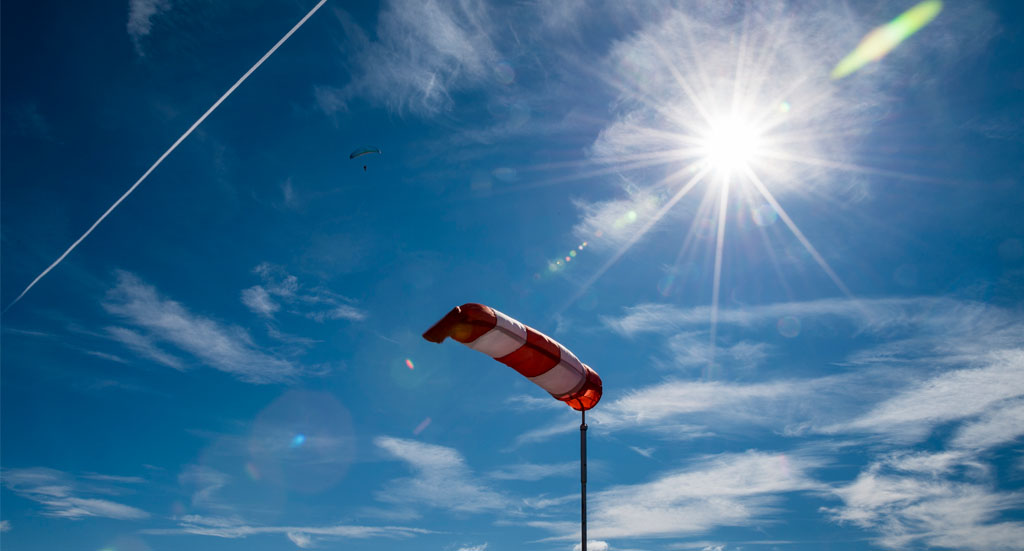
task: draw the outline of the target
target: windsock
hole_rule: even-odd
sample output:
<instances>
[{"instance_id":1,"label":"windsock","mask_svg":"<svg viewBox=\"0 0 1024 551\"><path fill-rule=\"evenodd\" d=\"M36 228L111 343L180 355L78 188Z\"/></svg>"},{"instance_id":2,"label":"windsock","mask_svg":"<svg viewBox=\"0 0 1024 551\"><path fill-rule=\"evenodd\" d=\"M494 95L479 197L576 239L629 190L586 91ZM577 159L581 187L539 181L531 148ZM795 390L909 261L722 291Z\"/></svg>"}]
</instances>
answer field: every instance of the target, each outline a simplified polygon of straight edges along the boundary
<instances>
[{"instance_id":1,"label":"windsock","mask_svg":"<svg viewBox=\"0 0 1024 551\"><path fill-rule=\"evenodd\" d=\"M500 312L482 304L468 303L454 308L422 335L426 340L438 343L449 337L473 349L484 353L516 370L549 393L556 399L564 402L574 409L582 411L590 409L596 405L602 396L602 380L592 368L582 362L564 346L542 333Z\"/></svg>"}]
</instances>

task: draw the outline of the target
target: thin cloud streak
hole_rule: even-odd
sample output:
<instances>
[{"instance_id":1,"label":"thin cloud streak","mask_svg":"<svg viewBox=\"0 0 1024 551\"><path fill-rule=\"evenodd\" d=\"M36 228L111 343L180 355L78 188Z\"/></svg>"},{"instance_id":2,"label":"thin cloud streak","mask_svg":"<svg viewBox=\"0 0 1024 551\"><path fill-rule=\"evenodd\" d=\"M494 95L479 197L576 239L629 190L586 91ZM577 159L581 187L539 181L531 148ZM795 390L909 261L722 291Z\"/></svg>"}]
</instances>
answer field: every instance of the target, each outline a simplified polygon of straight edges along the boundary
<instances>
[{"instance_id":1,"label":"thin cloud streak","mask_svg":"<svg viewBox=\"0 0 1024 551\"><path fill-rule=\"evenodd\" d=\"M492 25L487 4L478 0L447 1L393 0L385 3L379 17L375 35L377 40L373 41L343 12L337 12L350 43L343 54L357 61L357 76L343 88L319 87L316 91L317 100L322 110L329 114L347 109L347 103L354 97L363 97L372 102L382 103L397 113L411 112L418 115L434 115L453 106L453 92L487 84L495 79L495 69L499 56L491 37Z\"/></svg>"},{"instance_id":2,"label":"thin cloud streak","mask_svg":"<svg viewBox=\"0 0 1024 551\"><path fill-rule=\"evenodd\" d=\"M851 524L878 532L877 543L886 548L915 548L922 545L930 547L1006 550L1017 549L1024 536L1024 523L1017 521L999 521L1000 512L1020 507L1024 500L1024 492L997 492L985 479L964 481L954 480L958 468L979 467L969 455L945 453L893 455L872 463L852 483L836 488L832 493L844 502L840 507L821 509L840 524Z\"/></svg>"},{"instance_id":3,"label":"thin cloud streak","mask_svg":"<svg viewBox=\"0 0 1024 551\"><path fill-rule=\"evenodd\" d=\"M550 477L572 476L580 469L577 462L566 462L566 463L550 464L541 464L525 463L507 466L494 470L487 474L488 477L500 480L512 480L535 481Z\"/></svg>"},{"instance_id":4,"label":"thin cloud streak","mask_svg":"<svg viewBox=\"0 0 1024 551\"><path fill-rule=\"evenodd\" d=\"M80 237L57 259L31 282L0 314L4 313L18 302L45 276L58 265L115 209L143 182L147 179L150 174L228 97L285 42L327 1L321 0L239 79L153 163L138 180L95 221L84 234Z\"/></svg>"},{"instance_id":5,"label":"thin cloud streak","mask_svg":"<svg viewBox=\"0 0 1024 551\"><path fill-rule=\"evenodd\" d=\"M846 433L860 431L875 432L913 440L926 437L935 426L946 422L966 419L985 413L991 415L988 426L975 425L960 436L960 442L978 445L988 442L997 443L1013 439L1023 431L1013 428L1012 419L1021 417L1019 401L1024 395L1024 349L992 353L983 367L954 370L930 378L878 405L866 414L850 422L823 428L826 433ZM1009 400L1017 400L1017 407L996 412L992 409ZM992 433L995 428L1010 428L1009 433Z\"/></svg>"},{"instance_id":6,"label":"thin cloud streak","mask_svg":"<svg viewBox=\"0 0 1024 551\"><path fill-rule=\"evenodd\" d=\"M749 451L744 453L713 456L702 459L693 468L663 473L650 482L618 486L596 493L593 498L590 528L587 534L600 539L651 537L673 537L704 532L721 526L743 526L769 519L778 510L774 506L783 494L801 491L819 491L823 486L808 476L809 471L822 465L822 460L802 455ZM567 532L572 523L540 521L527 524L562 532L551 540L579 539L578 531Z\"/></svg>"},{"instance_id":7,"label":"thin cloud streak","mask_svg":"<svg viewBox=\"0 0 1024 551\"><path fill-rule=\"evenodd\" d=\"M299 283L298 277L287 272L283 267L264 262L254 268L253 272L260 276L262 283L243 290L241 296L242 303L252 312L272 320L276 313L282 309L282 305L287 306L287 313L303 316L319 323L329 320L361 321L367 318L367 313L351 304L351 299L320 286L310 288Z\"/></svg>"},{"instance_id":8,"label":"thin cloud streak","mask_svg":"<svg viewBox=\"0 0 1024 551\"><path fill-rule=\"evenodd\" d=\"M392 538L408 538L424 534L430 534L435 532L426 529L398 526L333 525L317 526L265 526L249 524L239 519L196 515L187 515L178 519L179 527L171 529L143 529L141 533L155 535L199 535L230 539L237 539L266 534L283 534L295 543L296 539L313 544L312 536L318 536L336 538L364 539L381 537Z\"/></svg>"},{"instance_id":9,"label":"thin cloud streak","mask_svg":"<svg viewBox=\"0 0 1024 551\"><path fill-rule=\"evenodd\" d=\"M415 472L415 476L391 481L384 491L378 492L378 499L387 502L406 504L418 502L434 507L464 512L476 512L500 510L506 507L508 501L499 494L476 481L461 454L452 448L392 437L379 437L374 440L376 445L394 457L407 463Z\"/></svg>"},{"instance_id":10,"label":"thin cloud streak","mask_svg":"<svg viewBox=\"0 0 1024 551\"><path fill-rule=\"evenodd\" d=\"M109 494L118 492L112 488L88 487L76 481L74 477L61 471L42 467L19 469L5 469L2 473L3 485L15 493L43 505L45 509L42 515L75 520L87 517L99 517L123 520L139 520L151 516L147 512L137 508L110 500L82 496L82 494L96 493ZM136 482L135 478L115 477L105 477L93 473L89 478L106 482Z\"/></svg>"},{"instance_id":11,"label":"thin cloud streak","mask_svg":"<svg viewBox=\"0 0 1024 551\"><path fill-rule=\"evenodd\" d=\"M130 0L129 5L129 15L126 27L127 31L133 42L139 55L143 55L141 44L141 39L150 34L152 27L152 19L161 13L170 9L170 0Z\"/></svg>"},{"instance_id":12,"label":"thin cloud streak","mask_svg":"<svg viewBox=\"0 0 1024 551\"><path fill-rule=\"evenodd\" d=\"M255 347L250 336L242 328L225 327L215 321L193 314L179 303L161 297L155 289L128 272L119 272L117 286L109 292L102 306L108 311L148 331L153 337L172 344L194 356L213 368L229 373L246 382L261 384L292 380L303 371L288 360L264 353ZM154 359L152 350L138 347L148 341L132 331L125 330L120 332L121 337L130 334L141 339L134 347ZM173 367L174 363L160 362Z\"/></svg>"}]
</instances>

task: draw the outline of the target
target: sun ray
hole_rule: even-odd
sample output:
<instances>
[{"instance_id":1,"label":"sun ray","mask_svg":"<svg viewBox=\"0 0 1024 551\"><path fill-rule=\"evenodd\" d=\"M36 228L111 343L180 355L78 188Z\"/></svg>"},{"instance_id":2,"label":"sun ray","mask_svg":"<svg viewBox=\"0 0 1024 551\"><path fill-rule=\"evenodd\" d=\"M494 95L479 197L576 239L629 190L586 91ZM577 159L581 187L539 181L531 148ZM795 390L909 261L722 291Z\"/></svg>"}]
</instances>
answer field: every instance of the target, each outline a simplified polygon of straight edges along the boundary
<instances>
[{"instance_id":1,"label":"sun ray","mask_svg":"<svg viewBox=\"0 0 1024 551\"><path fill-rule=\"evenodd\" d=\"M692 219L684 240L672 269L678 269L689 250L696 242L697 231L696 230L699 223L709 217L712 206L712 192L714 188L708 187L702 198L697 210Z\"/></svg>"},{"instance_id":2,"label":"sun ray","mask_svg":"<svg viewBox=\"0 0 1024 551\"><path fill-rule=\"evenodd\" d=\"M577 300L612 266L656 223L680 200L688 194L709 172L705 169L701 169L685 184L635 233L627 241L614 255L599 268L555 314L560 314ZM687 166L666 178L666 180L674 179L692 170L693 166Z\"/></svg>"},{"instance_id":3,"label":"sun ray","mask_svg":"<svg viewBox=\"0 0 1024 551\"><path fill-rule=\"evenodd\" d=\"M769 227L756 222L756 227L774 271L785 292L788 299L792 300L794 295L783 273L774 247L773 247L768 233ZM754 207L754 196L749 186L738 186L747 205L752 211Z\"/></svg>"},{"instance_id":4,"label":"sun ray","mask_svg":"<svg viewBox=\"0 0 1024 551\"><path fill-rule=\"evenodd\" d=\"M789 161L824 168L838 169L850 172L879 176L887 176L912 181L938 183L945 182L937 178L863 166L860 165L804 156L796 156L772 149L768 149L763 152L764 157L778 160Z\"/></svg>"},{"instance_id":5,"label":"sun ray","mask_svg":"<svg viewBox=\"0 0 1024 551\"><path fill-rule=\"evenodd\" d=\"M726 225L730 182L726 177L720 188L720 199L718 213L718 222L716 235L714 269L713 276L712 302L710 316L710 353L709 366L713 365L716 343L716 337L720 291L722 263Z\"/></svg>"},{"instance_id":6,"label":"sun ray","mask_svg":"<svg viewBox=\"0 0 1024 551\"><path fill-rule=\"evenodd\" d=\"M750 181L775 211L812 257L842 292L849 298L854 298L853 294L827 262L801 231L755 173L749 167L745 167L744 172Z\"/></svg>"}]
</instances>

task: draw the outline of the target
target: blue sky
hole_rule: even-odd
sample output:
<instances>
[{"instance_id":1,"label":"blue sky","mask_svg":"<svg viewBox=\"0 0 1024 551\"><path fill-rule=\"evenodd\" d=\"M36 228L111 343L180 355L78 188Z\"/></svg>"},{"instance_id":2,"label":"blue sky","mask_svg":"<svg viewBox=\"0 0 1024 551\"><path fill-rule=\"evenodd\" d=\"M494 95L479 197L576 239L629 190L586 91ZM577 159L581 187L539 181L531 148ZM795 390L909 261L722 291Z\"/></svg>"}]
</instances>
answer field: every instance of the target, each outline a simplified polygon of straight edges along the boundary
<instances>
[{"instance_id":1,"label":"blue sky","mask_svg":"<svg viewBox=\"0 0 1024 551\"><path fill-rule=\"evenodd\" d=\"M0 539L7 550L433 549L446 551L571 550L579 541L578 415L508 368L457 343L429 344L419 335L452 307L465 302L485 303L558 339L601 374L605 398L588 416L590 550L1015 549L1024 538L1024 183L1023 13L1016 2L947 2L936 19L884 57L837 81L829 72L867 33L914 5L909 2L640 2L327 1L213 111L82 243L15 303L15 299L168 150L252 65L317 5L314 1L131 0L127 2L5 2L2 29L2 414ZM349 161L348 153L364 145L384 152Z\"/></svg>"}]
</instances>

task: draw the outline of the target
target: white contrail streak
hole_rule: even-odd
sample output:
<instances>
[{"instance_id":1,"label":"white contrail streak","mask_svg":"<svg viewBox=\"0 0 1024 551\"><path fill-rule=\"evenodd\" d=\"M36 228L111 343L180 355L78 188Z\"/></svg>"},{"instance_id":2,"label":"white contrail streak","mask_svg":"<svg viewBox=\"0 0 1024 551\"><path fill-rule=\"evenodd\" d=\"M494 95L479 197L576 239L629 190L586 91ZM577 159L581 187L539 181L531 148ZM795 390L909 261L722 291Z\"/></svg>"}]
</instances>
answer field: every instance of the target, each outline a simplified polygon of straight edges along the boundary
<instances>
[{"instance_id":1,"label":"white contrail streak","mask_svg":"<svg viewBox=\"0 0 1024 551\"><path fill-rule=\"evenodd\" d=\"M315 13L328 0L321 0L297 23L239 79L193 124L168 148L138 180L92 224L88 230L80 237L57 259L31 282L3 311L4 313L15 304L39 281L61 262L116 208L145 180L199 125L257 69Z\"/></svg>"}]
</instances>

